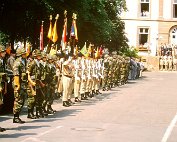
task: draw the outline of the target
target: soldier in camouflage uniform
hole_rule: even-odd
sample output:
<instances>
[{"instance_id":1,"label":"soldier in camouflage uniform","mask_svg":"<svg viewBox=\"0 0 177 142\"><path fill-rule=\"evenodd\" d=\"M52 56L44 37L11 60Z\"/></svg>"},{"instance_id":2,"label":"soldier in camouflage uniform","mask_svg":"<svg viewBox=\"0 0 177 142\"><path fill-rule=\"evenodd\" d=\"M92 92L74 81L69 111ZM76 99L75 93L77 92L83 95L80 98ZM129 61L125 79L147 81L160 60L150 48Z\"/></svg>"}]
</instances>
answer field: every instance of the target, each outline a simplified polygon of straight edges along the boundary
<instances>
[{"instance_id":1,"label":"soldier in camouflage uniform","mask_svg":"<svg viewBox=\"0 0 177 142\"><path fill-rule=\"evenodd\" d=\"M6 52L4 51L6 51L4 46L2 45L0 45L0 108L2 106L3 102L3 95L5 92L4 93L5 89L4 91L5 85L4 87L5 83L4 85L5 81L4 78L5 80L5 66L3 64L3 59L5 56ZM0 132L2 132L6 130L5 128L0 127Z\"/></svg>"},{"instance_id":2,"label":"soldier in camouflage uniform","mask_svg":"<svg viewBox=\"0 0 177 142\"><path fill-rule=\"evenodd\" d=\"M24 48L18 48L17 51L16 56L18 57L15 61L13 68L14 80L14 99L15 97L13 111L14 114L13 123L25 123L25 121L23 121L19 118L19 114L24 104L25 98L27 95L27 85L28 87L27 80L28 82L27 73L27 68L26 61L27 63L26 56L26 52ZM35 86L35 83L31 82L32 85Z\"/></svg>"},{"instance_id":3,"label":"soldier in camouflage uniform","mask_svg":"<svg viewBox=\"0 0 177 142\"><path fill-rule=\"evenodd\" d=\"M54 61L54 57L51 56L53 55L48 55L47 58L47 76L46 80L48 84L47 87L47 113L52 114L56 112L56 111L52 109L51 105L53 104L55 90L56 78L55 80L56 74L56 69L53 63Z\"/></svg>"},{"instance_id":4,"label":"soldier in camouflage uniform","mask_svg":"<svg viewBox=\"0 0 177 142\"><path fill-rule=\"evenodd\" d=\"M44 94L42 90L42 87L46 86L42 83L41 78L41 62L40 64L41 56L41 52L37 49L33 52L35 52L35 56L33 61L28 65L28 70L29 76L33 82L37 83L36 84L35 88L33 88L36 93L36 95L35 96L30 94L28 96L28 104L29 104L28 106L29 114L31 114L29 118L30 118L34 119L33 112L31 113L30 112L33 111L35 105L36 107L36 117L38 118L46 116L48 114L44 114L42 107L43 100L44 98Z\"/></svg>"},{"instance_id":5,"label":"soldier in camouflage uniform","mask_svg":"<svg viewBox=\"0 0 177 142\"><path fill-rule=\"evenodd\" d=\"M102 87L103 91L108 90L108 78L109 68L109 64L108 60L109 56L107 53L105 56L104 54L104 62L103 60L104 64L103 62L104 66L104 70L103 73L104 71L103 75L104 73L104 79L102 81Z\"/></svg>"}]
</instances>

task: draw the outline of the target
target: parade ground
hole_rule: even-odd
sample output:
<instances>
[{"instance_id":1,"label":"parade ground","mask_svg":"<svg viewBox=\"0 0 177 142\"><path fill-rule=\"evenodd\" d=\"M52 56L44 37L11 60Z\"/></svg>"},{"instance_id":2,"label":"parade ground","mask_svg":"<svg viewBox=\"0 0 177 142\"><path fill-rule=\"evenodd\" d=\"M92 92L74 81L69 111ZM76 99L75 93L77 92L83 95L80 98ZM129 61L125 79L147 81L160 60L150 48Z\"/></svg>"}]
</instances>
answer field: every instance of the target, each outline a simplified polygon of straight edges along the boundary
<instances>
[{"instance_id":1,"label":"parade ground","mask_svg":"<svg viewBox=\"0 0 177 142\"><path fill-rule=\"evenodd\" d=\"M20 117L27 122L24 124L16 124L12 123L13 115L4 115L0 116L0 126L8 129L4 132L0 133L0 142L177 142L177 72L144 72L143 77L137 80L131 80L126 85L118 87L106 92L102 92L103 94L95 96L95 97L77 104L67 108L63 107L60 100L55 101L54 108L58 111L53 115L51 115L46 118L32 120L26 118L27 113L24 107L23 111L23 115Z\"/></svg>"}]
</instances>

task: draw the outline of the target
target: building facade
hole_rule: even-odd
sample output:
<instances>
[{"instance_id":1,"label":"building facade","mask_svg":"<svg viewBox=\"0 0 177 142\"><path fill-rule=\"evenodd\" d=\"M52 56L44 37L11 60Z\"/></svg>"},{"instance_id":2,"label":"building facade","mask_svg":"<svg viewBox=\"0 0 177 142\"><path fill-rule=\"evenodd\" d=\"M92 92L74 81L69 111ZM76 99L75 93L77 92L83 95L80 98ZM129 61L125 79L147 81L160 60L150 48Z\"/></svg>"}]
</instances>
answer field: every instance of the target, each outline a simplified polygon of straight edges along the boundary
<instances>
[{"instance_id":1,"label":"building facade","mask_svg":"<svg viewBox=\"0 0 177 142\"><path fill-rule=\"evenodd\" d=\"M128 44L135 47L141 51L141 54L148 54L152 56L160 56L160 48L161 44L173 45L177 45L177 0L126 0L127 7L128 11L122 13L121 18L123 19L121 20L125 22L125 32L128 39Z\"/></svg>"}]
</instances>

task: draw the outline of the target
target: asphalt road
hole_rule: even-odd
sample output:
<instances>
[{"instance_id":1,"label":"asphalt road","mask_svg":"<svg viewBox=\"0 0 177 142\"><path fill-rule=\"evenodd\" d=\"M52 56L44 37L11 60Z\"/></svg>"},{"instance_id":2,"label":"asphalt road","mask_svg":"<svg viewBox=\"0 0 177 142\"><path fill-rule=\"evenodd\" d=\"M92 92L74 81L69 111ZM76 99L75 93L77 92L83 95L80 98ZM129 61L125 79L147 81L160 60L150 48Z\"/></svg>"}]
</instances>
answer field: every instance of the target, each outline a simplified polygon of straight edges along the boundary
<instances>
[{"instance_id":1,"label":"asphalt road","mask_svg":"<svg viewBox=\"0 0 177 142\"><path fill-rule=\"evenodd\" d=\"M41 119L31 120L27 119L24 111L21 118L28 122L24 124L12 124L12 115L0 116L0 126L7 128L7 131L0 133L0 142L177 142L177 72L145 72L143 78L138 80L132 81L125 85L111 90L81 103L68 108L62 107L61 102L59 101L55 102L54 107L57 111L57 113Z\"/></svg>"}]
</instances>

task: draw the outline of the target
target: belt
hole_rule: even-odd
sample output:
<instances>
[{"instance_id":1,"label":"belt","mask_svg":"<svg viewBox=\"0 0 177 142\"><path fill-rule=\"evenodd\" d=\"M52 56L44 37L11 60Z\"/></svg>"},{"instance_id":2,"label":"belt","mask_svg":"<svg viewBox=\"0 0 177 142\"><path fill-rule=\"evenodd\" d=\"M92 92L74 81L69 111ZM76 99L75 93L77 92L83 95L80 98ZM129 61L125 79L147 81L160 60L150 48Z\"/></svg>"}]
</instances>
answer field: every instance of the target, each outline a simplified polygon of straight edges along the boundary
<instances>
[{"instance_id":1,"label":"belt","mask_svg":"<svg viewBox=\"0 0 177 142\"><path fill-rule=\"evenodd\" d=\"M65 77L72 78L72 76L64 75Z\"/></svg>"}]
</instances>

